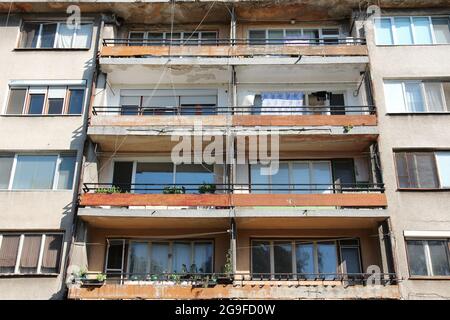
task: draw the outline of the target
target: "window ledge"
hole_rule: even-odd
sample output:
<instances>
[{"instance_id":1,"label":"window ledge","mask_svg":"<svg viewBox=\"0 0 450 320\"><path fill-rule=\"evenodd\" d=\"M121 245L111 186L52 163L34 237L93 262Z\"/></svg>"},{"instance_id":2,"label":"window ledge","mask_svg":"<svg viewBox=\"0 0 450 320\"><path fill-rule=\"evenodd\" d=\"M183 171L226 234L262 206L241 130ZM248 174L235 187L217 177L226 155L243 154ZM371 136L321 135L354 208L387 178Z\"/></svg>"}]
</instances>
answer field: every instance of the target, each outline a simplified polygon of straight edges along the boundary
<instances>
[{"instance_id":1,"label":"window ledge","mask_svg":"<svg viewBox=\"0 0 450 320\"><path fill-rule=\"evenodd\" d=\"M445 111L443 112L403 112L389 113L391 112L386 113L386 115L393 116L402 116L411 115L416 116L416 115L420 116L429 115L450 115L450 111L445 112Z\"/></svg>"},{"instance_id":2,"label":"window ledge","mask_svg":"<svg viewBox=\"0 0 450 320\"><path fill-rule=\"evenodd\" d=\"M386 48L393 47L427 47L442 46L446 46L450 45L450 43L438 43L434 44L377 44L374 46L378 47L382 47Z\"/></svg>"},{"instance_id":3,"label":"window ledge","mask_svg":"<svg viewBox=\"0 0 450 320\"><path fill-rule=\"evenodd\" d=\"M449 192L450 190L450 188L397 188L396 192L397 191L402 192L410 192L408 191L415 192Z\"/></svg>"},{"instance_id":4,"label":"window ledge","mask_svg":"<svg viewBox=\"0 0 450 320\"><path fill-rule=\"evenodd\" d=\"M0 278L43 278L48 277L55 278L59 276L59 273L51 273L29 274L23 274L7 273L3 273L5 274L0 274Z\"/></svg>"},{"instance_id":5,"label":"window ledge","mask_svg":"<svg viewBox=\"0 0 450 320\"><path fill-rule=\"evenodd\" d=\"M13 117L26 118L45 117L79 117L83 115L81 114L38 114L34 115L30 114L1 114L0 116L3 117Z\"/></svg>"},{"instance_id":6,"label":"window ledge","mask_svg":"<svg viewBox=\"0 0 450 320\"><path fill-rule=\"evenodd\" d=\"M433 281L440 280L450 280L450 276L411 276L407 279L410 280L435 280Z\"/></svg>"},{"instance_id":7,"label":"window ledge","mask_svg":"<svg viewBox=\"0 0 450 320\"><path fill-rule=\"evenodd\" d=\"M92 48L14 48L13 51L88 51Z\"/></svg>"},{"instance_id":8,"label":"window ledge","mask_svg":"<svg viewBox=\"0 0 450 320\"><path fill-rule=\"evenodd\" d=\"M12 193L25 192L29 193L32 192L59 192L57 193L66 192L73 192L73 190L71 189L16 189L12 190L4 189L0 189L0 193L5 192L5 193L8 192Z\"/></svg>"}]
</instances>

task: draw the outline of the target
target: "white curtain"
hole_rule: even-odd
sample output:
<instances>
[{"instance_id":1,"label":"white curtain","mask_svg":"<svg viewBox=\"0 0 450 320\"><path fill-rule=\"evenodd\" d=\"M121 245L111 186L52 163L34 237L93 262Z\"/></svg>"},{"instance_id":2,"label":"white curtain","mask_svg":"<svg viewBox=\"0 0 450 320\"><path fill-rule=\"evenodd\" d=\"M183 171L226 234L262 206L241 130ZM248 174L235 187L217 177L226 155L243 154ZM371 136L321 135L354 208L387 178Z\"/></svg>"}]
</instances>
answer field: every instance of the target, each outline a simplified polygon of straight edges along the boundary
<instances>
[{"instance_id":1,"label":"white curtain","mask_svg":"<svg viewBox=\"0 0 450 320\"><path fill-rule=\"evenodd\" d=\"M277 114L284 115L297 114L301 114L302 109L298 107L303 106L304 102L304 92L266 92L261 95L262 99L262 103L261 114Z\"/></svg>"},{"instance_id":2,"label":"white curtain","mask_svg":"<svg viewBox=\"0 0 450 320\"><path fill-rule=\"evenodd\" d=\"M75 48L88 48L90 47L91 39L92 24L80 24L75 30L76 35L73 46Z\"/></svg>"},{"instance_id":3,"label":"white curtain","mask_svg":"<svg viewBox=\"0 0 450 320\"><path fill-rule=\"evenodd\" d=\"M408 83L408 81L405 85L406 104L409 112L421 112L425 111L423 98L422 96L420 83Z\"/></svg>"},{"instance_id":4,"label":"white curtain","mask_svg":"<svg viewBox=\"0 0 450 320\"><path fill-rule=\"evenodd\" d=\"M438 112L444 111L444 106L442 97L441 92L441 83L435 82L432 82L428 83L424 83L428 109L429 112L437 111Z\"/></svg>"},{"instance_id":5,"label":"white curtain","mask_svg":"<svg viewBox=\"0 0 450 320\"><path fill-rule=\"evenodd\" d=\"M58 30L57 47L60 48L71 48L72 46L73 35L74 33L73 26L70 26L66 24L61 23Z\"/></svg>"}]
</instances>

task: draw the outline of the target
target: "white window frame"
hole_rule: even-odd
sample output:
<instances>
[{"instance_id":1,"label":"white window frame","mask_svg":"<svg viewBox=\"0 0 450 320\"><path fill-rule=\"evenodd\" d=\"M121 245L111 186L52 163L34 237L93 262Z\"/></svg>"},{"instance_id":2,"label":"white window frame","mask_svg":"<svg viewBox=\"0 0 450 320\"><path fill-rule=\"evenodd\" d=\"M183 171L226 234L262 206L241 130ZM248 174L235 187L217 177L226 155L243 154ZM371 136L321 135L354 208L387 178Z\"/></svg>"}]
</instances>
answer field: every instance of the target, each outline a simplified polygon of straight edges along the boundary
<instances>
[{"instance_id":1,"label":"white window frame","mask_svg":"<svg viewBox=\"0 0 450 320\"><path fill-rule=\"evenodd\" d=\"M379 17L374 19L374 38L376 46L405 46L424 45L422 46L431 45L446 45L450 44L450 43L440 43L436 42L433 24L432 22L432 18L445 18L450 19L450 17L445 15L441 16L420 16L415 15L411 16L387 16ZM394 18L409 18L410 22L410 28L412 36L413 44L399 44L398 42L396 30L394 22ZM427 44L416 44L416 35L415 26L412 18L428 18L431 35L431 43ZM377 38L377 26L376 28L377 22L381 19L390 19L391 25L392 44L378 44L376 40Z\"/></svg>"},{"instance_id":2,"label":"white window frame","mask_svg":"<svg viewBox=\"0 0 450 320\"><path fill-rule=\"evenodd\" d=\"M64 248L64 232L47 232L43 233L25 232L22 233L18 232L12 232L10 233L0 233L0 248L2 241L4 235L16 235L20 237L19 244L17 252L15 265L13 273L0 273L0 276L17 275L35 276L38 275L58 275L61 271L62 267L62 260ZM20 261L22 253L24 240L27 235L32 236L40 235L41 237L40 247L38 257L38 262L35 273L20 273ZM41 269L42 267L42 262L44 251L46 237L51 235L61 235L60 260L58 263L58 272L54 273L42 273Z\"/></svg>"},{"instance_id":3,"label":"white window frame","mask_svg":"<svg viewBox=\"0 0 450 320\"><path fill-rule=\"evenodd\" d=\"M286 39L286 32L289 30L301 30L301 36L303 37L305 30L318 30L319 36L318 45L325 45L323 40L330 39L335 39L339 39L343 36L341 27L337 26L330 26L328 27L304 27L298 28L294 27L282 28L284 27L276 28L252 28L247 30L247 39L251 42L250 35L250 31L265 31L265 39L254 39L254 41L260 41L264 40L266 44L269 44L269 31L274 30L283 31L283 41L290 39ZM338 31L337 36L327 35L323 36L322 29L337 29ZM285 44L287 43L282 43Z\"/></svg>"},{"instance_id":4,"label":"white window frame","mask_svg":"<svg viewBox=\"0 0 450 320\"><path fill-rule=\"evenodd\" d=\"M79 116L84 113L86 96L86 88L82 86L72 85L9 85L6 101L2 114L12 116L30 116L34 117L39 116ZM48 95L48 91L55 88L65 88L65 94L63 100L63 109L61 114L48 114L48 105L49 99ZM35 114L31 115L26 112L30 102L30 97L32 93L29 92L35 88L45 88L44 106L43 106L41 114ZM22 89L26 90L24 103L22 106L22 114L11 114L7 113L10 100L11 90L15 89ZM81 112L80 114L69 114L70 100L70 90L83 90L83 98Z\"/></svg>"},{"instance_id":5,"label":"white window frame","mask_svg":"<svg viewBox=\"0 0 450 320\"><path fill-rule=\"evenodd\" d=\"M76 154L70 154L71 156L75 157L74 174L72 185L70 189L58 189L59 175L61 161L62 157L70 155L68 154L60 153L15 153L13 163L11 169L9 181L7 189L0 189L0 190L17 191L26 191L30 190L35 191L69 191L74 189L76 172L78 163ZM17 165L17 160L18 156L57 156L56 161L55 170L53 178L52 189L14 189L13 186Z\"/></svg>"},{"instance_id":6,"label":"white window frame","mask_svg":"<svg viewBox=\"0 0 450 320\"><path fill-rule=\"evenodd\" d=\"M450 81L414 80L392 80L384 80L383 85L386 83L394 83L401 84L402 90L402 95L404 103L405 108L407 108L407 98L406 93L405 84L410 83L420 84L422 99L424 103L423 107L424 107L425 111L420 112L407 109L401 112L394 112L387 110L386 111L387 114L409 114L414 113L412 114L417 114L450 113L450 106L447 106L447 104L444 90L443 83L450 83ZM444 111L438 111L430 110L430 107L428 103L428 98L426 92L425 85L428 83L439 83L440 87L441 101L442 99ZM389 98L385 96L385 100Z\"/></svg>"},{"instance_id":7,"label":"white window frame","mask_svg":"<svg viewBox=\"0 0 450 320\"><path fill-rule=\"evenodd\" d=\"M425 275L412 275L411 272L409 261L408 262L408 269L410 277L414 278L419 277L449 277L447 276L441 276L439 275L435 276L433 270L433 262L432 262L430 250L428 242L431 241L445 241L447 245L446 247L447 255L447 261L450 265L450 249L449 247L450 239L444 238L422 239L424 238L405 238L406 242L410 241L418 241L422 242L423 246L426 265L427 270L427 274ZM408 250L408 244L406 243L406 250ZM410 256L408 252L408 261L410 258Z\"/></svg>"},{"instance_id":8,"label":"white window frame","mask_svg":"<svg viewBox=\"0 0 450 320\"><path fill-rule=\"evenodd\" d=\"M176 31L172 32L172 34L179 33L180 35L180 39L174 39L176 40L180 40L180 44L193 46L194 44L193 43L185 44L183 40L186 40L189 38L187 37L185 38L185 34L190 34L195 33L199 34L197 39L188 40L192 42L197 41L198 46L202 45L202 34L205 33L215 33L216 37L216 42L218 39L218 31L200 30L196 30L198 31ZM148 35L151 34L162 34L162 37L163 36L161 40L162 46L167 46L166 41L171 39L170 38L170 32L166 32L164 31L160 32L154 31L140 31L134 30L128 32L128 39L132 41L131 34L140 33L144 34L143 35L143 40L148 40ZM206 39L210 41L213 39Z\"/></svg>"},{"instance_id":9,"label":"white window frame","mask_svg":"<svg viewBox=\"0 0 450 320\"><path fill-rule=\"evenodd\" d=\"M33 24L39 24L39 31L37 40L36 47L29 47L31 48L23 47L18 47L21 49L61 49L65 50L78 49L87 49L87 50L91 48L92 39L93 35L93 22L80 22L81 25L91 25L89 39L87 47L73 47L73 45L77 36L79 28L74 28L71 41L71 46L68 48L58 48L59 29L61 24L67 24L66 22L56 21L35 21L31 20L29 21L27 20L22 22L21 33L23 30L23 26L28 23ZM55 36L52 47L48 48L41 48L41 44L43 25L46 24L56 24Z\"/></svg>"}]
</instances>

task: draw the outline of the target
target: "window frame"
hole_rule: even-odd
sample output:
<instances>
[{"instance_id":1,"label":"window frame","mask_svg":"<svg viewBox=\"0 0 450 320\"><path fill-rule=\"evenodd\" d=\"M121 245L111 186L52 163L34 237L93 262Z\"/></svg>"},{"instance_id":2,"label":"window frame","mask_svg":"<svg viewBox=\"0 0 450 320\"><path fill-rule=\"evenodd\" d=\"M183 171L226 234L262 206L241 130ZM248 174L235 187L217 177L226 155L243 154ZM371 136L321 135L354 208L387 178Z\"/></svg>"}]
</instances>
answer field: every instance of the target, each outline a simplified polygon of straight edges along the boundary
<instances>
[{"instance_id":1,"label":"window frame","mask_svg":"<svg viewBox=\"0 0 450 320\"><path fill-rule=\"evenodd\" d=\"M0 249L4 235L19 235L19 243L16 256L16 260L14 269L14 273L0 273L0 277L17 276L35 277L38 276L57 276L61 273L62 267L64 247L64 231L51 231L47 232L0 232ZM22 252L24 240L27 235L35 236L40 235L41 236L39 253L38 258L38 263L36 269L36 273L20 273L20 261L22 256ZM46 236L50 235L56 235L61 236L61 243L59 255L60 255L58 263L57 272L52 273L48 273L41 272L44 253Z\"/></svg>"},{"instance_id":2,"label":"window frame","mask_svg":"<svg viewBox=\"0 0 450 320\"><path fill-rule=\"evenodd\" d=\"M47 116L55 117L53 116L80 116L84 114L84 112L86 101L86 87L78 85L9 85L7 97L5 106L3 111L2 116L28 116L32 117ZM65 90L62 113L58 114L48 114L49 103L49 99L54 99L49 97L49 91L56 88L60 88ZM11 100L11 93L13 89L19 89L26 90L24 102L22 108L22 113L18 114L11 114L7 113L8 111L9 104ZM32 95L37 93L31 93L33 89L42 88L45 89L44 96L44 104L42 109L42 113L38 114L28 114ZM69 113L71 90L83 90L83 99L81 109L81 113Z\"/></svg>"},{"instance_id":3,"label":"window frame","mask_svg":"<svg viewBox=\"0 0 450 320\"><path fill-rule=\"evenodd\" d=\"M78 33L75 31L79 29L73 29L73 32L71 42L71 47L67 48L62 48L58 47L58 41L60 26L62 24L68 24L64 21L58 20L49 20L44 21L40 20L22 20L21 25L19 29L19 34L18 39L15 50L90 50L92 46L92 40L94 36L94 31L93 29L94 25L94 21L84 21L80 22L80 25L90 25L90 32L89 39L88 43L86 47L73 47L76 38ZM24 27L27 23L30 24L39 24L39 31L37 36L37 40L36 47L26 47L21 45L23 38ZM56 29L54 34L54 38L52 47L45 48L41 46L43 25L45 24L56 24Z\"/></svg>"},{"instance_id":4,"label":"window frame","mask_svg":"<svg viewBox=\"0 0 450 320\"><path fill-rule=\"evenodd\" d=\"M444 88L445 83L450 83L450 81L434 80L421 80L409 79L405 80L387 79L383 79L383 87L385 98L385 111L387 115L408 115L415 114L413 115L440 114L450 114L450 105L447 104ZM405 108L402 112L395 112L388 110L388 105L385 86L386 83L400 84L402 89L402 96ZM407 103L405 84L412 83L420 85L420 91L422 98L425 111L420 111L406 110L407 106L406 101ZM440 86L440 92L441 100L443 104L443 111L438 111L430 110L430 106L428 101L427 92L425 86L429 83L438 83Z\"/></svg>"},{"instance_id":5,"label":"window frame","mask_svg":"<svg viewBox=\"0 0 450 320\"><path fill-rule=\"evenodd\" d=\"M430 249L428 242L431 241L443 241L447 243L446 248L447 260L450 268L450 239L444 237L434 238L414 238L408 237L404 239L405 243L406 258L408 267L408 273L409 279L428 279L426 280L433 279L441 279L450 280L450 275L444 275L442 276L433 274L433 263L431 259ZM420 241L423 243L425 260L426 260L427 275L412 275L411 273L410 260L411 262L408 246L408 241Z\"/></svg>"},{"instance_id":6,"label":"window frame","mask_svg":"<svg viewBox=\"0 0 450 320\"><path fill-rule=\"evenodd\" d=\"M450 45L450 43L440 43L436 42L433 24L432 22L432 18L446 18L450 20L450 16L446 15L428 16L424 16L414 15L408 16L401 15L397 16L385 16L374 18L373 28L374 32L374 41L376 46L419 46L442 45ZM416 35L415 26L412 18L428 18L428 20L431 36L431 43L427 44L420 44L416 43ZM394 22L394 18L409 18L410 24L409 24L411 32L412 38L412 44L399 44L397 38L396 28ZM381 19L390 19L391 26L392 44L377 44L377 30L376 23Z\"/></svg>"},{"instance_id":7,"label":"window frame","mask_svg":"<svg viewBox=\"0 0 450 320\"><path fill-rule=\"evenodd\" d=\"M191 31L173 31L172 34L179 33L180 35L180 39L173 39L181 41L179 45L198 46L205 45L201 42L203 41L202 36L203 33L215 33L216 37L215 39L204 39L210 41L216 41L216 45L218 43L218 39L219 33L217 30L195 30ZM144 41L149 39L148 36L150 34L162 34L161 43L157 46L167 46L167 40L170 40L170 36L171 32L163 31L159 32L155 31L149 31L130 30L128 33L128 39L132 41L131 34L142 33ZM197 33L199 38L195 39L189 40L189 44L184 42L189 38L184 39L184 34L191 34L193 33ZM128 46L133 46L133 44L129 42ZM142 45L146 45L150 46L152 44L148 43ZM190 43L196 41L198 44ZM212 44L207 44L210 45Z\"/></svg>"},{"instance_id":8,"label":"window frame","mask_svg":"<svg viewBox=\"0 0 450 320\"><path fill-rule=\"evenodd\" d=\"M250 37L250 31L265 31L265 39L254 39L253 41L260 41L261 43L258 43L258 45L263 45L262 41L265 41L265 45L271 44L269 40L269 30L283 30L283 43L280 42L281 45L328 45L324 40L332 39L336 39L336 36L328 35L324 36L322 30L325 29L337 29L338 31L337 35L337 39L344 37L342 30L340 26L315 27L314 26L310 27L295 27L291 26L287 27L282 27L277 28L276 27L270 28L249 28L246 32L247 38L250 45L252 40ZM303 44L302 43L294 44L286 43L285 41L290 39L286 39L286 30L301 30L301 36L303 37L305 30L318 30L319 38L318 43L314 44L307 43Z\"/></svg>"},{"instance_id":9,"label":"window frame","mask_svg":"<svg viewBox=\"0 0 450 320\"><path fill-rule=\"evenodd\" d=\"M76 179L77 165L78 167L77 154L75 153L41 153L21 152L19 153L14 153L14 157L12 165L7 189L0 189L0 190L13 191L19 191L17 192L24 191L70 191L74 190ZM15 176L17 167L17 160L18 156L57 156L55 167L55 171L53 176L52 189L14 189L13 186ZM60 165L61 165L62 157L70 155L75 158L74 169L74 175L72 181L72 185L70 189L58 189Z\"/></svg>"},{"instance_id":10,"label":"window frame","mask_svg":"<svg viewBox=\"0 0 450 320\"><path fill-rule=\"evenodd\" d=\"M440 177L440 171L436 155L437 152L446 152L450 153L450 150L431 150L409 149L405 150L401 149L394 149L392 155L393 153L393 161L395 170L395 174L397 186L397 191L450 191L450 187L442 187L442 183ZM418 153L432 153L434 161L436 178L438 183L438 187L434 188L426 188L416 187L418 188L410 187L400 187L400 180L398 176L397 159L396 157L397 153L409 153L413 154Z\"/></svg>"}]
</instances>

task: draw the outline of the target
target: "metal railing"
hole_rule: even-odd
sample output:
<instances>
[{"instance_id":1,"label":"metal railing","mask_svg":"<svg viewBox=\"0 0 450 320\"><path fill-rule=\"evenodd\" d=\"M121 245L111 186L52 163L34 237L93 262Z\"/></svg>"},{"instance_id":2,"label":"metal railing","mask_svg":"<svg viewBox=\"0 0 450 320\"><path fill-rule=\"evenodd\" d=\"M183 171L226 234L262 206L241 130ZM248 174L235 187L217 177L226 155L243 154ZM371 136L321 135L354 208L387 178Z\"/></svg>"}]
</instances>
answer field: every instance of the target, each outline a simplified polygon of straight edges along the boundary
<instances>
[{"instance_id":1,"label":"metal railing","mask_svg":"<svg viewBox=\"0 0 450 320\"><path fill-rule=\"evenodd\" d=\"M82 189L84 193L104 193L108 194L113 193L162 194L195 194L208 193L231 194L235 191L248 191L252 193L292 194L325 193L385 193L384 184L380 183L341 183L319 184L276 184L278 183L268 184L255 183L247 184L169 184L147 183L84 183ZM205 189L205 186L210 189Z\"/></svg>"},{"instance_id":2,"label":"metal railing","mask_svg":"<svg viewBox=\"0 0 450 320\"><path fill-rule=\"evenodd\" d=\"M95 273L87 273L93 275L93 278L85 277L76 277L72 280L86 285L104 283L122 284L122 285L139 281L152 285L163 285L169 282L177 284L207 285L224 284L242 284L246 281L259 281L263 282L284 281L289 283L296 282L300 285L306 281L310 282L313 281L317 282L330 281L344 282L348 284L359 285L381 284L382 285L392 285L397 283L397 277L395 273L381 273L377 274L369 273L239 273L235 274L229 273L133 273L124 273L118 271L104 273L106 279L101 281L96 280Z\"/></svg>"},{"instance_id":3,"label":"metal railing","mask_svg":"<svg viewBox=\"0 0 450 320\"><path fill-rule=\"evenodd\" d=\"M261 46L271 45L278 46L297 46L332 45L366 45L366 39L364 38L351 37L339 38L340 37L332 38L288 38L272 38L250 39L246 38L232 39L216 38L218 39L145 39L115 38L109 38L103 39L103 45L106 46L233 46L238 45Z\"/></svg>"},{"instance_id":4,"label":"metal railing","mask_svg":"<svg viewBox=\"0 0 450 320\"><path fill-rule=\"evenodd\" d=\"M232 106L228 107L210 106L184 106L148 107L130 106L125 105L121 106L94 106L92 109L92 115L112 114L125 115L164 115L168 116L179 115L350 115L355 114L372 115L376 113L376 109L374 105L344 105L322 106L311 106L307 105L301 106Z\"/></svg>"}]
</instances>

